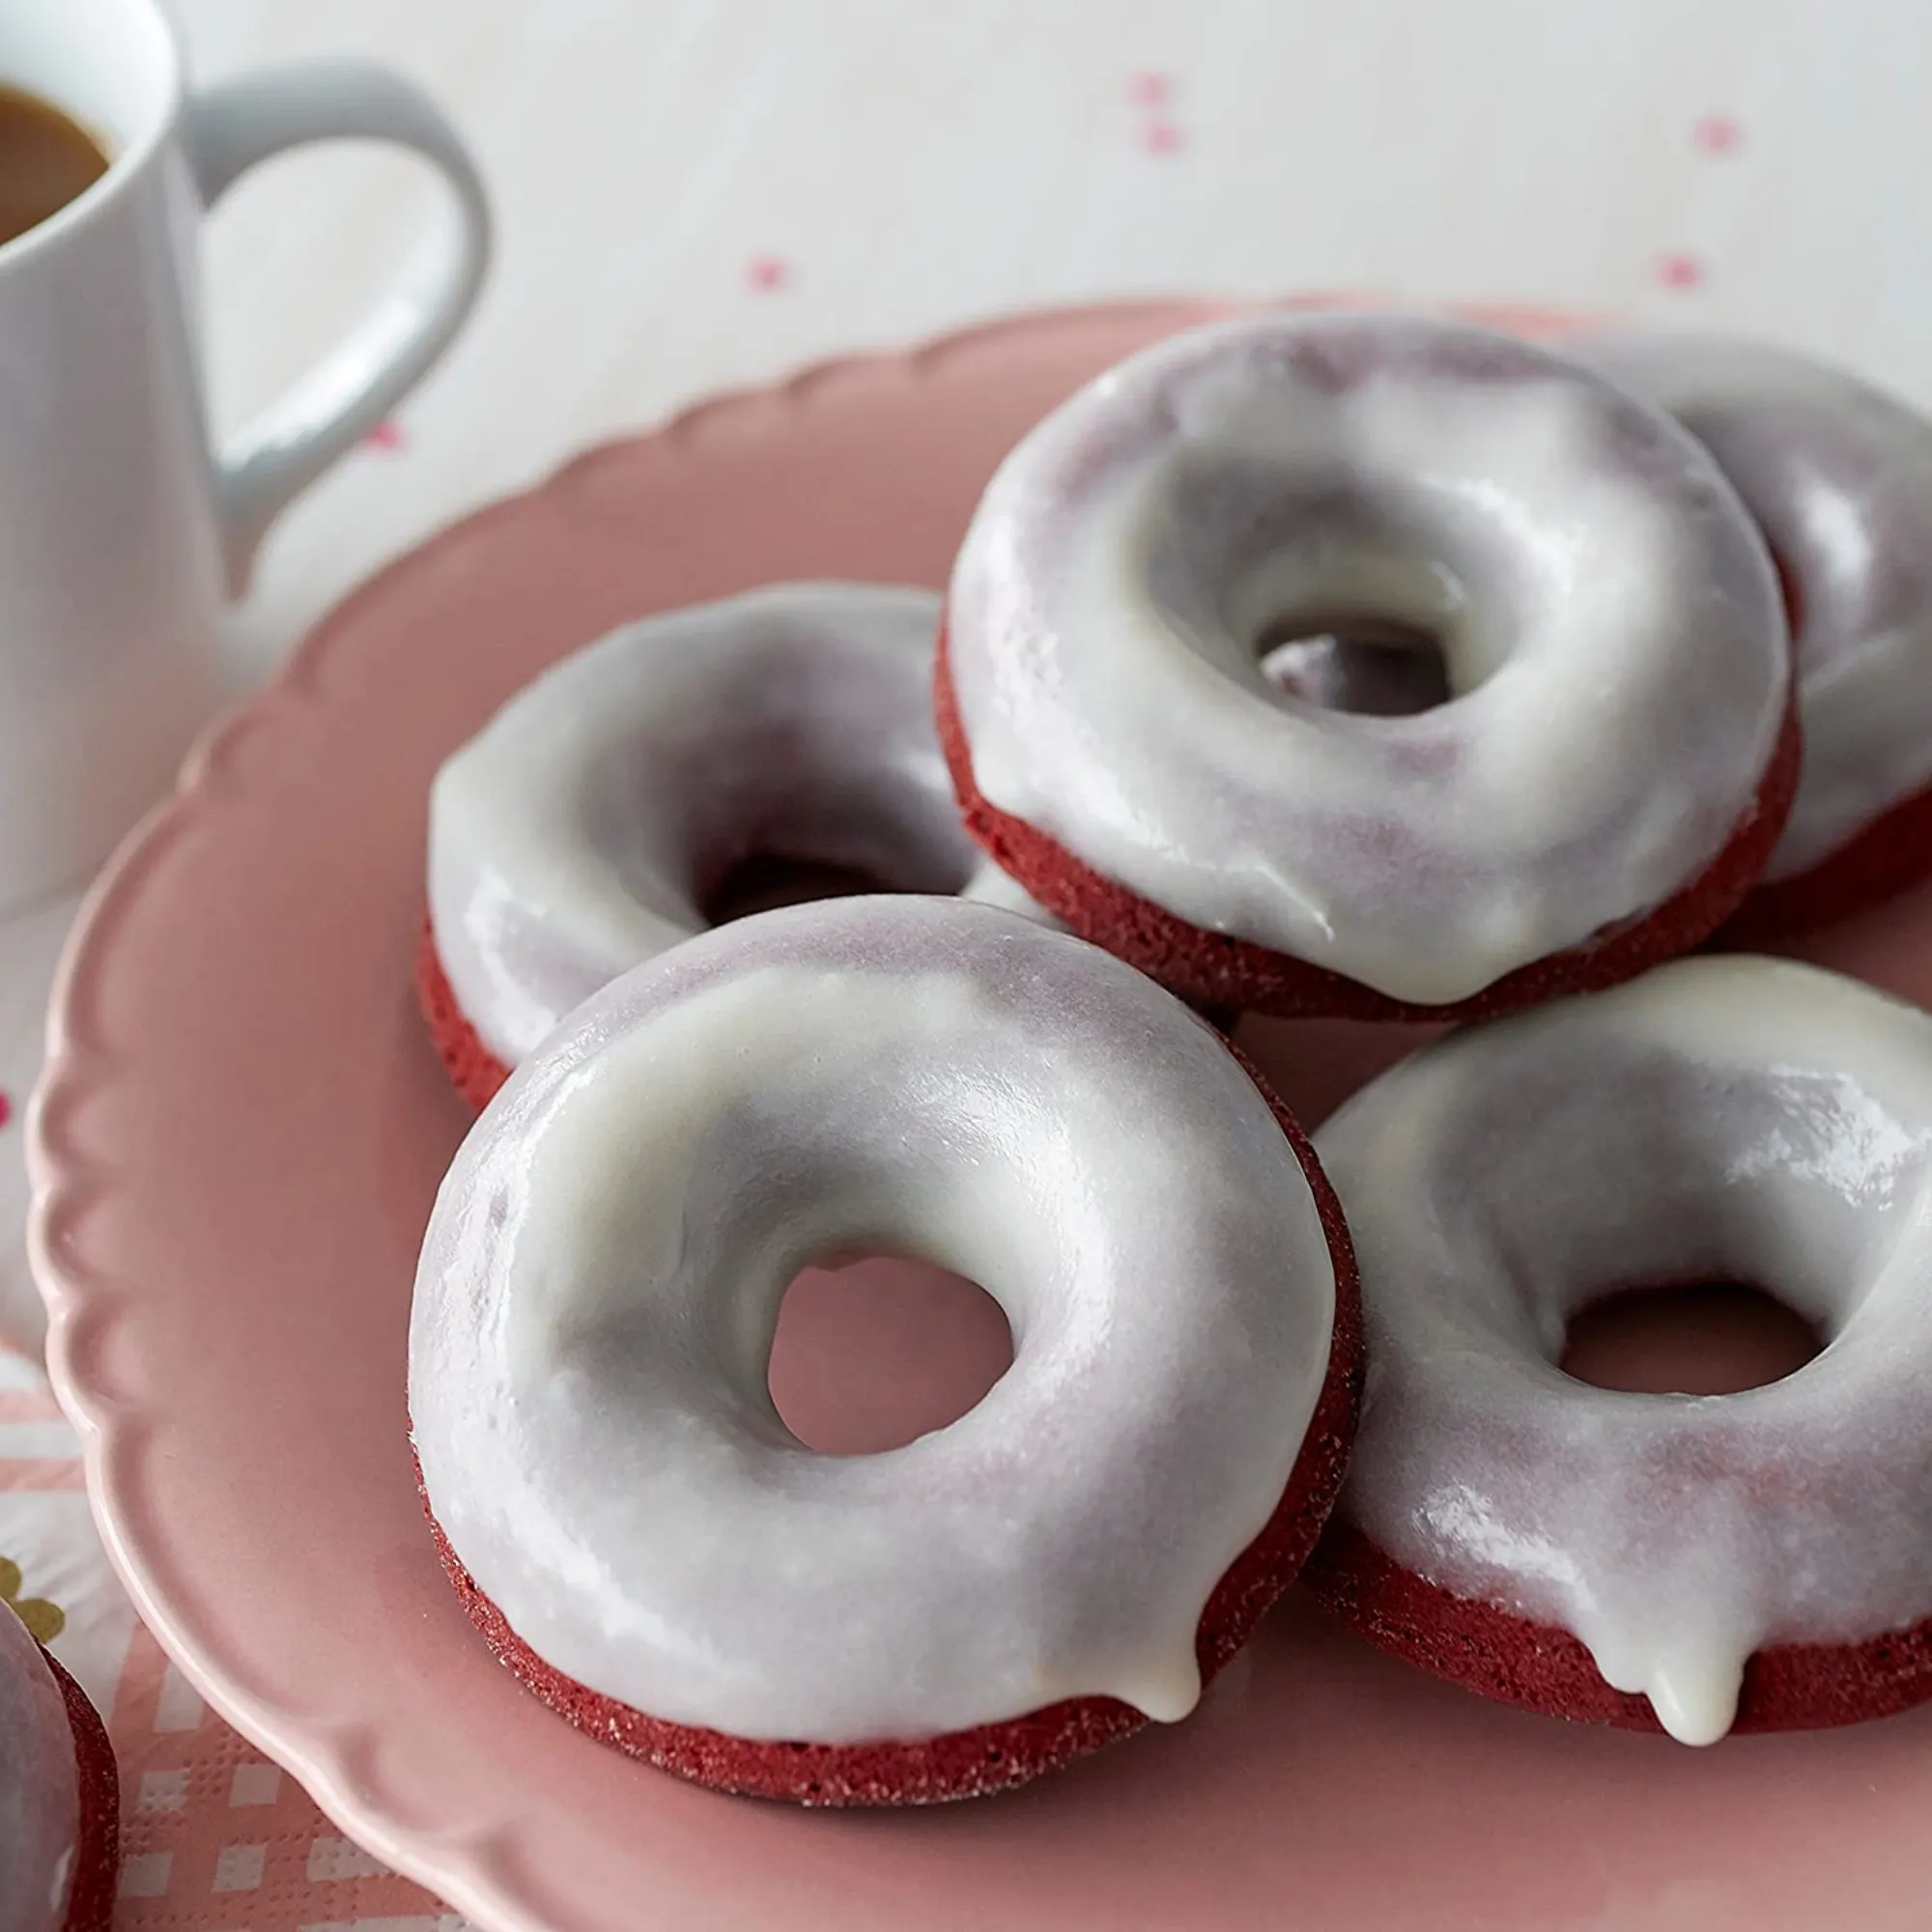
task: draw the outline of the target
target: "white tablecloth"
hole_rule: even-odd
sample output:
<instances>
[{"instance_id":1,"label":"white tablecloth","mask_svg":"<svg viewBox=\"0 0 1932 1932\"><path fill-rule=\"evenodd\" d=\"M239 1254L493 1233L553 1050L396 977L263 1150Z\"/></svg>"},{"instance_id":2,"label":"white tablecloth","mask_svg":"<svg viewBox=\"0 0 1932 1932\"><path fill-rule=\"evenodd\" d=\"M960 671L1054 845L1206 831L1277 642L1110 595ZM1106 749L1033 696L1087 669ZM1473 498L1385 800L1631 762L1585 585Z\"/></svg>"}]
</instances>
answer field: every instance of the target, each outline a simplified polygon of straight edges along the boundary
<instances>
[{"instance_id":1,"label":"white tablecloth","mask_svg":"<svg viewBox=\"0 0 1932 1932\"><path fill-rule=\"evenodd\" d=\"M902 341L1004 310L1117 296L1344 287L1409 297L1522 299L1764 332L1835 355L1932 405L1932 267L1923 171L1932 86L1932 7L1922 0L176 0L195 71L205 76L316 50L369 52L425 80L473 140L494 191L501 234L496 275L473 327L387 435L348 461L275 533L236 639L258 674L355 579L467 507L537 478L582 442L648 424L689 398L853 347ZM225 426L272 396L380 287L424 214L427 189L403 160L347 151L282 161L243 185L212 224L207 246L213 391ZM130 1635L68 1475L40 1496L0 1493L0 1553L25 1570L24 1591L67 1599L67 1654L99 1695L111 1696ZM0 1127L0 1332L39 1328L20 1246L19 1107L36 1077L43 999L72 900L0 926L0 1073L12 1122ZM64 1464L72 1445L17 1361L0 1378L0 1455Z\"/></svg>"}]
</instances>

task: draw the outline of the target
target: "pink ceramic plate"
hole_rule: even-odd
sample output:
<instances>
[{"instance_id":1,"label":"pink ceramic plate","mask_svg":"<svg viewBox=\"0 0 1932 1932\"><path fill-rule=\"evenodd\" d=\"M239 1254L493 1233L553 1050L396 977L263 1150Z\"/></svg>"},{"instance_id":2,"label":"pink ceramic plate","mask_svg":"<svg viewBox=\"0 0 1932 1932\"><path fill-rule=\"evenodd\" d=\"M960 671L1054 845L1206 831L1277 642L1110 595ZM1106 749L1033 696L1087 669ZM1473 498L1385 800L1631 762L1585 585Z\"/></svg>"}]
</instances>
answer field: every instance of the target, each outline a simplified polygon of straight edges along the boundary
<instances>
[{"instance_id":1,"label":"pink ceramic plate","mask_svg":"<svg viewBox=\"0 0 1932 1932\"><path fill-rule=\"evenodd\" d=\"M592 453L534 494L472 518L385 573L320 628L284 677L220 729L96 898L66 976L37 1122L38 1242L62 1396L86 1434L92 1493L143 1616L220 1713L299 1776L345 1831L489 1927L548 1932L648 1932L667 1927L928 1928L1322 1927L1677 1928L1922 1925L1932 1792L1932 1711L1841 1734L1742 1740L1700 1754L1656 1738L1577 1729L1491 1706L1402 1668L1291 1605L1217 1685L1194 1722L1146 1737L1009 1798L918 1815L811 1815L707 1795L623 1760L553 1719L494 1663L445 1587L417 1509L405 1435L405 1337L412 1262L436 1183L465 1125L424 1041L411 998L426 790L437 763L538 668L625 616L800 574L940 582L977 490L1015 436L1083 377L1210 309L1171 303L1055 314L972 332L913 355L849 361L696 411L660 435ZM986 1324L915 1283L896 1340L840 1297L838 1278L801 1326L787 1370L804 1393L845 1348L921 1351L920 1321L959 1318L957 1361L924 1359L937 1386L985 1381ZM1389 1049L1378 1036L1277 1029L1264 1048L1290 1094L1317 1114ZM1932 994L1932 894L1833 948L1907 993Z\"/></svg>"}]
</instances>

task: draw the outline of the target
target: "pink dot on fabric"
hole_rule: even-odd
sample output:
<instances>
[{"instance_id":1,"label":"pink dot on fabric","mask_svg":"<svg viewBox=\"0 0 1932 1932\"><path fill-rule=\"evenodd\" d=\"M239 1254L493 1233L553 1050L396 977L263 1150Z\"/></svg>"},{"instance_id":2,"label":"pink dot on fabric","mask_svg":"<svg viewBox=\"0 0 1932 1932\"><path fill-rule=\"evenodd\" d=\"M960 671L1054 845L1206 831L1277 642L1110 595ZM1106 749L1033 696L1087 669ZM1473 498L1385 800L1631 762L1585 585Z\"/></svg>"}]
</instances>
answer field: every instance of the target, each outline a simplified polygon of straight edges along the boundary
<instances>
[{"instance_id":1,"label":"pink dot on fabric","mask_svg":"<svg viewBox=\"0 0 1932 1932\"><path fill-rule=\"evenodd\" d=\"M1704 280L1704 268L1697 258L1686 253L1666 253L1659 258L1657 266L1657 278L1663 287L1675 290L1689 290L1696 287Z\"/></svg>"},{"instance_id":2,"label":"pink dot on fabric","mask_svg":"<svg viewBox=\"0 0 1932 1932\"><path fill-rule=\"evenodd\" d=\"M1702 118L1695 125L1692 131L1693 146L1702 153L1715 156L1731 153L1741 144L1742 130L1737 121L1727 116L1714 115Z\"/></svg>"},{"instance_id":3,"label":"pink dot on fabric","mask_svg":"<svg viewBox=\"0 0 1932 1932\"><path fill-rule=\"evenodd\" d=\"M1160 71L1145 71L1133 74L1128 81L1128 98L1134 104L1149 108L1156 108L1164 105L1172 99L1173 89L1171 77Z\"/></svg>"},{"instance_id":4,"label":"pink dot on fabric","mask_svg":"<svg viewBox=\"0 0 1932 1932\"><path fill-rule=\"evenodd\" d=\"M756 293L772 293L786 287L791 277L791 270L786 262L775 256L758 256L747 266L747 283Z\"/></svg>"},{"instance_id":5,"label":"pink dot on fabric","mask_svg":"<svg viewBox=\"0 0 1932 1932\"><path fill-rule=\"evenodd\" d=\"M4 1127L10 1123L13 1119L14 1110L11 1094L5 1089L0 1089L0 1127Z\"/></svg>"},{"instance_id":6,"label":"pink dot on fabric","mask_svg":"<svg viewBox=\"0 0 1932 1932\"><path fill-rule=\"evenodd\" d=\"M1179 127L1168 121L1156 121L1149 126L1143 135L1143 145L1149 154L1156 156L1171 156L1179 152L1184 145L1185 136Z\"/></svg>"},{"instance_id":7,"label":"pink dot on fabric","mask_svg":"<svg viewBox=\"0 0 1932 1932\"><path fill-rule=\"evenodd\" d=\"M405 440L404 435L399 425L393 421L385 420L370 431L364 440L371 447L384 452L392 452L402 449Z\"/></svg>"}]
</instances>

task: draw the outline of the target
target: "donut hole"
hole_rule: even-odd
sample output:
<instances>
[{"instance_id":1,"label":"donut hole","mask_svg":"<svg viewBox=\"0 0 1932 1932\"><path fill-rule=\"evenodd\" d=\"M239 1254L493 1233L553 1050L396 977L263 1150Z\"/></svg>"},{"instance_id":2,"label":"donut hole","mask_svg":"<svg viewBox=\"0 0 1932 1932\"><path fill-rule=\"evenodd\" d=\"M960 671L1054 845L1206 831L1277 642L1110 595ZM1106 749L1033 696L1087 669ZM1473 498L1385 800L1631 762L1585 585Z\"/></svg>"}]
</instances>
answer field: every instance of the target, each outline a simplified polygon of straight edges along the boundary
<instances>
[{"instance_id":1,"label":"donut hole","mask_svg":"<svg viewBox=\"0 0 1932 1932\"><path fill-rule=\"evenodd\" d=\"M1421 626L1358 612L1278 618L1264 628L1257 646L1262 676L1284 694L1317 708L1373 716L1406 716L1428 711L1449 701L1454 695L1440 639Z\"/></svg>"},{"instance_id":2,"label":"donut hole","mask_svg":"<svg viewBox=\"0 0 1932 1932\"><path fill-rule=\"evenodd\" d=\"M686 930L722 924L780 907L865 894L957 895L980 863L931 739L929 676L922 657L889 677L873 654L847 661L815 650L802 663L791 650L741 653L725 698L717 693L652 735L618 734L582 778L577 807L584 838L625 893L660 920Z\"/></svg>"},{"instance_id":3,"label":"donut hole","mask_svg":"<svg viewBox=\"0 0 1932 1932\"><path fill-rule=\"evenodd\" d=\"M1767 1290L1742 1280L1701 1282L1617 1290L1589 1300L1570 1317L1558 1364L1566 1375L1596 1387L1624 1392L1702 1396L1730 1394L1776 1382L1819 1355L1826 1342L1817 1325Z\"/></svg>"},{"instance_id":4,"label":"donut hole","mask_svg":"<svg viewBox=\"0 0 1932 1932\"><path fill-rule=\"evenodd\" d=\"M860 1456L893 1450L952 1423L978 1406L1013 1362L1010 1325L997 1301L977 1283L925 1262L872 1255L838 1265L808 1266L790 1282L781 1303L766 1378L772 1400L787 1429L809 1449L831 1456Z\"/></svg>"},{"instance_id":5,"label":"donut hole","mask_svg":"<svg viewBox=\"0 0 1932 1932\"><path fill-rule=\"evenodd\" d=\"M1522 590L1496 560L1489 534L1444 518L1439 506L1401 493L1311 478L1231 458L1179 463L1151 497L1154 513L1141 530L1143 592L1165 628L1236 681L1276 704L1392 718L1430 712L1479 688L1510 655Z\"/></svg>"},{"instance_id":6,"label":"donut hole","mask_svg":"<svg viewBox=\"0 0 1932 1932\"><path fill-rule=\"evenodd\" d=\"M758 850L741 859L703 895L699 909L708 924L718 925L779 907L892 891L895 887L870 871L855 867Z\"/></svg>"},{"instance_id":7,"label":"donut hole","mask_svg":"<svg viewBox=\"0 0 1932 1932\"><path fill-rule=\"evenodd\" d=\"M961 840L922 838L915 828L882 820L867 835L853 828L813 840L807 825L795 840L758 836L745 847L702 867L695 905L705 923L718 925L780 907L848 896L899 893L952 895L964 890L976 867L977 854Z\"/></svg>"},{"instance_id":8,"label":"donut hole","mask_svg":"<svg viewBox=\"0 0 1932 1932\"><path fill-rule=\"evenodd\" d=\"M1494 1291L1476 1318L1501 1348L1535 1354L1580 1382L1631 1392L1709 1395L1765 1386L1798 1372L1864 1315L1872 1294L1898 1295L1889 1264L1932 1173L1919 1132L1863 1066L1710 1065L1703 1038L1720 1055L1749 987L1723 985L1721 968L1681 966L1672 973L1714 976L1688 1034L1605 1046L1605 1036L1578 1017L1522 1021L1512 1069L1461 1117L1439 1180L1444 1238L1483 1254Z\"/></svg>"}]
</instances>

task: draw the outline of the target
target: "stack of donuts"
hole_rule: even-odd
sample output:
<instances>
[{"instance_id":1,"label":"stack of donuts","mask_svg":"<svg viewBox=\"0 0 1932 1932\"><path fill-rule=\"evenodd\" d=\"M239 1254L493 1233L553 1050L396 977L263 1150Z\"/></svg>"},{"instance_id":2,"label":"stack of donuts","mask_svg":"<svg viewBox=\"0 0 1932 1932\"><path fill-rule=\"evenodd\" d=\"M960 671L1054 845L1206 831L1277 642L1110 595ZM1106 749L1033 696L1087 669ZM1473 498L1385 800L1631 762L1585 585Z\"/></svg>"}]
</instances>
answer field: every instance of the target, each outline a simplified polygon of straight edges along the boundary
<instances>
[{"instance_id":1,"label":"stack of donuts","mask_svg":"<svg viewBox=\"0 0 1932 1932\"><path fill-rule=\"evenodd\" d=\"M1367 1639L1486 1695L1557 1717L1664 1730L1684 1742L1882 1717L1932 1692L1932 1018L1861 984L1749 951L1880 902L1932 869L1932 424L1850 377L1741 342L1604 335L1545 347L1444 318L1327 312L1258 315L1175 337L1101 376L1029 433L984 491L945 594L846 583L784 584L630 625L552 668L447 760L433 789L418 983L433 1040L478 1117L440 1189L415 1281L410 1377L412 1434L432 1532L465 1607L503 1662L561 1717L615 1747L713 1787L820 1804L921 1803L1002 1790L1193 1706L1295 1577ZM867 1252L915 1256L980 1282L1009 1318L1013 1365L964 1417L882 1455L814 1455L780 1420L766 1382L780 1302L800 1268ZM1829 1345L1785 1379L1721 1397L1638 1395L1587 1386L1558 1367L1571 1315L1613 1289L1748 1281L1817 1323ZM1306 1136L1233 1037L1242 1016L1448 1023ZM870 892L722 918L723 883L766 854L864 878Z\"/></svg>"}]
</instances>

